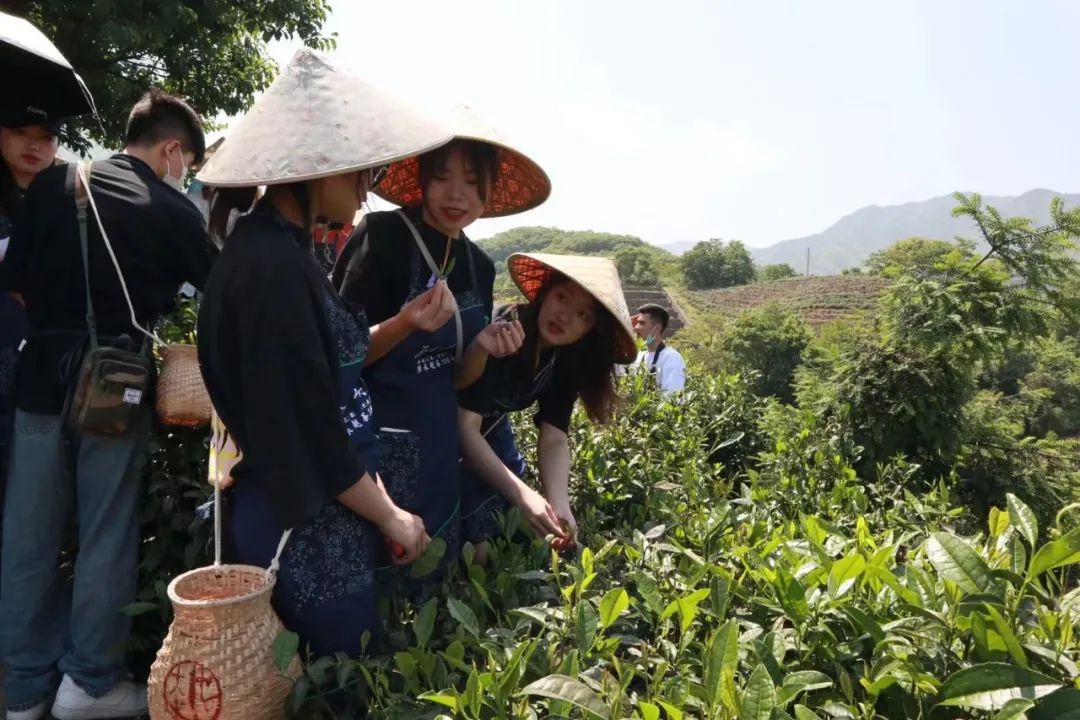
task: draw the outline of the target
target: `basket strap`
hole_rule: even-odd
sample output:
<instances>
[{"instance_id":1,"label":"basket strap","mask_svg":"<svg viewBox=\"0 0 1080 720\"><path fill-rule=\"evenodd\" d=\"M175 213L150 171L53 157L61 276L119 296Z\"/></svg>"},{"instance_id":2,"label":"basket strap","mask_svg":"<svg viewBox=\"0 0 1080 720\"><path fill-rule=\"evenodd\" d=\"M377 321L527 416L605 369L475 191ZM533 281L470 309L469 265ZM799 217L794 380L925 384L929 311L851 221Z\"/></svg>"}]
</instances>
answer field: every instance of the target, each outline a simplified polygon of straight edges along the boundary
<instances>
[{"instance_id":1,"label":"basket strap","mask_svg":"<svg viewBox=\"0 0 1080 720\"><path fill-rule=\"evenodd\" d=\"M280 567L280 559L282 555L292 531L292 528L284 531L280 540L274 557L271 562L270 566L268 570L268 575L272 575L276 574Z\"/></svg>"},{"instance_id":2,"label":"basket strap","mask_svg":"<svg viewBox=\"0 0 1080 720\"><path fill-rule=\"evenodd\" d=\"M214 563L215 567L220 567L222 563L221 558L222 551L221 532L222 515L220 479L214 477L214 534L215 556Z\"/></svg>"},{"instance_id":3,"label":"basket strap","mask_svg":"<svg viewBox=\"0 0 1080 720\"><path fill-rule=\"evenodd\" d=\"M215 553L214 566L219 568L222 564L221 551L222 547L221 535L222 519L221 496L220 479L215 478L214 485L214 537ZM274 556L268 569L268 575L275 575L280 568L280 560L293 529L288 529L283 532Z\"/></svg>"}]
</instances>

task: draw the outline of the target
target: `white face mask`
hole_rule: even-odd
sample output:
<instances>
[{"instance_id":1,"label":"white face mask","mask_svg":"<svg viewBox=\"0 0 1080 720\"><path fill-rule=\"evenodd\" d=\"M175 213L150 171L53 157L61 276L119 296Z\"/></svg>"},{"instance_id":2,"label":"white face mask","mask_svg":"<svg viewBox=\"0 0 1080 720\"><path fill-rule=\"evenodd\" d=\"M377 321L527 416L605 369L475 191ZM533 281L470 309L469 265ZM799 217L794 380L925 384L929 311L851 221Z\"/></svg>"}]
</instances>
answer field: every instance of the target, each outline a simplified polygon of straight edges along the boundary
<instances>
[{"instance_id":1,"label":"white face mask","mask_svg":"<svg viewBox=\"0 0 1080 720\"><path fill-rule=\"evenodd\" d=\"M181 172L178 178L171 174L171 157L167 156L167 173L162 180L179 193L186 194L183 184L183 180L187 175L188 170L181 151L180 165L181 163Z\"/></svg>"}]
</instances>

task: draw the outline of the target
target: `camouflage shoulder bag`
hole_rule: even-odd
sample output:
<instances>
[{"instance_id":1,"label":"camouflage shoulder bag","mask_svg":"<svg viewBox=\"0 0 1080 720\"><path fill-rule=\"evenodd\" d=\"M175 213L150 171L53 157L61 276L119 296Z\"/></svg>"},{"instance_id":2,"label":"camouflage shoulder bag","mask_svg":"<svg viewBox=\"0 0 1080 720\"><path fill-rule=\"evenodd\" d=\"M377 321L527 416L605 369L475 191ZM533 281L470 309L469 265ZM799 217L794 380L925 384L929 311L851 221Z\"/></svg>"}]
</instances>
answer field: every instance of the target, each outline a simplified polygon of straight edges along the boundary
<instances>
[{"instance_id":1,"label":"camouflage shoulder bag","mask_svg":"<svg viewBox=\"0 0 1080 720\"><path fill-rule=\"evenodd\" d=\"M98 335L91 293L87 227L88 205L92 205L89 181L91 168L89 163L83 168L74 163L69 170L69 180L74 194L86 288L87 320L89 348L80 366L73 391L68 401L67 419L72 429L91 434L113 436L124 435L135 426L147 410L149 401L148 392L154 371L150 354L130 337L111 338L109 343L102 343ZM103 239L116 267L126 298L127 290L120 269L107 238L102 231Z\"/></svg>"}]
</instances>

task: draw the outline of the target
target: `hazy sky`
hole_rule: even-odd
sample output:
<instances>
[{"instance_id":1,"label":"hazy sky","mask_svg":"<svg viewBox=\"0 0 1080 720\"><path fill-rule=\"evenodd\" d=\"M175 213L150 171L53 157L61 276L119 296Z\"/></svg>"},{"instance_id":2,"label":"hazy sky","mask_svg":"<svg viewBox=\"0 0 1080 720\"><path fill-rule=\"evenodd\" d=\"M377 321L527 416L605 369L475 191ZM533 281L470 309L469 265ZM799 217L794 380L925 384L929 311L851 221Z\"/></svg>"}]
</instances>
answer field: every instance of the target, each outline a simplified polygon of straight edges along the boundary
<instances>
[{"instance_id":1,"label":"hazy sky","mask_svg":"<svg viewBox=\"0 0 1080 720\"><path fill-rule=\"evenodd\" d=\"M520 216L477 223L470 233L476 239L523 223L634 234L656 244L721 237L759 246L815 232L862 206L920 200L959 189L1013 195L1038 186L1076 192L1079 142L1075 82L1080 4L1070 0L873 2L829 0L778 2L547 0L537 2L336 0L327 30L338 32L337 61L408 98L436 106L469 103L536 159L553 178L553 196L543 207ZM286 61L296 46L276 45L275 58Z\"/></svg>"}]
</instances>

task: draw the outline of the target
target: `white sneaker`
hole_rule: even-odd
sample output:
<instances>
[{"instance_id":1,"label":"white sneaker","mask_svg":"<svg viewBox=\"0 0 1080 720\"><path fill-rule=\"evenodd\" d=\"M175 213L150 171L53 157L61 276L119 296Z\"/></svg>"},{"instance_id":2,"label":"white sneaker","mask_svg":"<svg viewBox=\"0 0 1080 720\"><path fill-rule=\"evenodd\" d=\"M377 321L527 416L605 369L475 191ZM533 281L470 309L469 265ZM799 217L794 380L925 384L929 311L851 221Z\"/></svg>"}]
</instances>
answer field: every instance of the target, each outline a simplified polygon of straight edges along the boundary
<instances>
[{"instance_id":1,"label":"white sneaker","mask_svg":"<svg viewBox=\"0 0 1080 720\"><path fill-rule=\"evenodd\" d=\"M52 708L52 713L56 720L101 720L111 718L125 718L142 716L148 713L147 689L145 685L125 681L119 682L103 697L93 698L77 685L71 677L65 674Z\"/></svg>"},{"instance_id":2,"label":"white sneaker","mask_svg":"<svg viewBox=\"0 0 1080 720\"><path fill-rule=\"evenodd\" d=\"M6 713L7 720L40 720L48 715L49 706L49 702L46 700L30 708L16 711L9 709Z\"/></svg>"}]
</instances>

